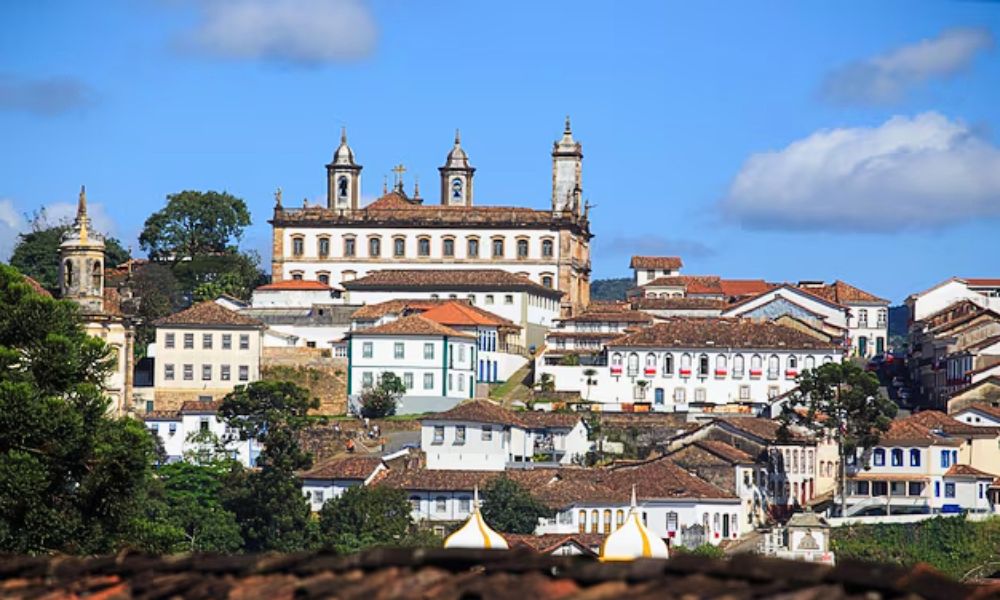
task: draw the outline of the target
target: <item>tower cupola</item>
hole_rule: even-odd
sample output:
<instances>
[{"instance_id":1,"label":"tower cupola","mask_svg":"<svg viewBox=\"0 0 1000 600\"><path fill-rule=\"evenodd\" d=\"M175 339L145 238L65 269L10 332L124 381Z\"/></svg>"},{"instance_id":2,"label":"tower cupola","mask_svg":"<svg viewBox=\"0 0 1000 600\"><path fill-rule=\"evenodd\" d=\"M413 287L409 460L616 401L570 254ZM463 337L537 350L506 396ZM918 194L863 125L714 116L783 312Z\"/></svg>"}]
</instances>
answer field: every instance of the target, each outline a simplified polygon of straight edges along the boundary
<instances>
[{"instance_id":1,"label":"tower cupola","mask_svg":"<svg viewBox=\"0 0 1000 600\"><path fill-rule=\"evenodd\" d=\"M473 200L473 179L475 168L470 165L467 154L461 145L460 132L456 130L454 145L447 155L445 165L439 168L441 179L441 204L449 206L472 206Z\"/></svg>"},{"instance_id":2,"label":"tower cupola","mask_svg":"<svg viewBox=\"0 0 1000 600\"><path fill-rule=\"evenodd\" d=\"M360 174L363 167L356 163L353 151L347 141L346 127L341 129L340 144L335 151L331 163L326 165L328 177L328 190L327 207L331 209L346 210L355 210L359 208L360 194Z\"/></svg>"},{"instance_id":3,"label":"tower cupola","mask_svg":"<svg viewBox=\"0 0 1000 600\"><path fill-rule=\"evenodd\" d=\"M564 133L560 140L554 142L552 154L553 166L552 209L556 211L570 211L579 216L582 212L582 145L573 138L569 115L565 121Z\"/></svg>"},{"instance_id":4,"label":"tower cupola","mask_svg":"<svg viewBox=\"0 0 1000 600\"><path fill-rule=\"evenodd\" d=\"M72 300L78 304L84 313L101 313L104 308L104 258L105 244L103 236L91 230L91 225L87 210L86 188L81 185L76 216L73 225L64 235L59 248L60 260L60 288L62 298Z\"/></svg>"}]
</instances>

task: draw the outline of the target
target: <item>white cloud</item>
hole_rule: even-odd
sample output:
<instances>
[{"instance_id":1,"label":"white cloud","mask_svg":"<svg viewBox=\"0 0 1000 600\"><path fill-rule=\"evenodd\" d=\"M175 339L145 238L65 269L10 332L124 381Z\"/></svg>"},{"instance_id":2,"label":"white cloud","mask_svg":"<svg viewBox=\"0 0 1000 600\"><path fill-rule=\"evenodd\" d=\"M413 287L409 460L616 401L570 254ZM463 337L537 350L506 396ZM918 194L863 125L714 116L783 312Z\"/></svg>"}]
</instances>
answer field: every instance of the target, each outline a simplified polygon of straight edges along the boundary
<instances>
[{"instance_id":1,"label":"white cloud","mask_svg":"<svg viewBox=\"0 0 1000 600\"><path fill-rule=\"evenodd\" d=\"M61 202L51 203L35 209L22 210L12 199L0 199L0 260L9 260L11 254L18 241L18 235L29 230L36 224L41 228L72 222L76 216L77 203ZM114 220L108 213L103 204L88 201L88 212L93 230L109 236L115 236L117 227ZM41 220L34 222L36 216Z\"/></svg>"},{"instance_id":2,"label":"white cloud","mask_svg":"<svg viewBox=\"0 0 1000 600\"><path fill-rule=\"evenodd\" d=\"M12 200L8 199L0 199L0 260L5 261L9 260L11 253L16 245L18 238L18 234L25 228L25 220L22 215L18 212Z\"/></svg>"},{"instance_id":3,"label":"white cloud","mask_svg":"<svg viewBox=\"0 0 1000 600\"><path fill-rule=\"evenodd\" d=\"M186 45L215 56L238 59L264 59L296 64L317 64L329 62L355 60L368 56L374 49L378 32L373 17L364 0L200 0L198 4L201 20L196 29L182 40Z\"/></svg>"},{"instance_id":4,"label":"white cloud","mask_svg":"<svg viewBox=\"0 0 1000 600\"><path fill-rule=\"evenodd\" d=\"M944 31L936 37L898 48L884 54L848 64L830 73L821 85L821 95L829 101L840 104L888 104L899 100L911 89L933 78L951 76L967 68L978 54L992 47L994 39L990 31L983 28L957 28Z\"/></svg>"},{"instance_id":5,"label":"white cloud","mask_svg":"<svg viewBox=\"0 0 1000 600\"><path fill-rule=\"evenodd\" d=\"M974 134L967 125L931 111L912 118L897 116L876 127L821 130L778 151L755 154L746 161L720 204L724 215L752 228L876 231L894 231L911 228L935 228L976 218L1000 216L1000 149Z\"/></svg>"},{"instance_id":6,"label":"white cloud","mask_svg":"<svg viewBox=\"0 0 1000 600\"><path fill-rule=\"evenodd\" d=\"M94 102L94 91L82 81L69 77L54 77L39 79L29 78L7 73L0 73L0 109L4 110L28 112L41 115L54 115L69 112L73 110L85 108Z\"/></svg>"}]
</instances>

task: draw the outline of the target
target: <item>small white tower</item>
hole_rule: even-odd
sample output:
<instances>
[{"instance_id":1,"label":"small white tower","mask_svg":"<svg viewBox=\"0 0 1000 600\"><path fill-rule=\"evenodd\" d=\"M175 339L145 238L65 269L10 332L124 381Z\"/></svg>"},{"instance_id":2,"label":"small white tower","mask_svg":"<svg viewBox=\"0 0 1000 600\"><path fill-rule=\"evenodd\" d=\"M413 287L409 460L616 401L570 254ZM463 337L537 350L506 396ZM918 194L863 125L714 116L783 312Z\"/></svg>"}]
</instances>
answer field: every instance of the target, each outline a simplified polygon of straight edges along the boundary
<instances>
[{"instance_id":1,"label":"small white tower","mask_svg":"<svg viewBox=\"0 0 1000 600\"><path fill-rule=\"evenodd\" d=\"M508 544L504 538L486 524L481 514L478 490L475 486L474 491L473 510L465 524L445 539L442 547L447 548L501 549L508 549Z\"/></svg>"},{"instance_id":2,"label":"small white tower","mask_svg":"<svg viewBox=\"0 0 1000 600\"><path fill-rule=\"evenodd\" d=\"M552 209L556 211L570 211L577 215L582 215L582 162L583 156L581 144L574 140L571 129L570 119L567 115L565 123L564 133L561 139L554 143L552 154L553 166Z\"/></svg>"},{"instance_id":3,"label":"small white tower","mask_svg":"<svg viewBox=\"0 0 1000 600\"><path fill-rule=\"evenodd\" d=\"M75 301L84 313L102 313L104 308L104 259L105 243L102 236L90 230L90 223L87 211L85 187L81 186L76 217L72 227L64 236L59 248L60 258L60 280L61 298Z\"/></svg>"},{"instance_id":4,"label":"small white tower","mask_svg":"<svg viewBox=\"0 0 1000 600\"><path fill-rule=\"evenodd\" d=\"M630 510L622 525L606 538L601 548L599 557L601 561L629 561L639 558L668 558L668 549L663 540L652 534L641 521L637 506L635 487L633 484Z\"/></svg>"},{"instance_id":5,"label":"small white tower","mask_svg":"<svg viewBox=\"0 0 1000 600\"><path fill-rule=\"evenodd\" d=\"M467 154L461 146L460 139L460 132L456 130L454 145L447 156L445 165L439 168L441 179L441 204L448 206L473 206L473 176L476 169L470 166Z\"/></svg>"},{"instance_id":6,"label":"small white tower","mask_svg":"<svg viewBox=\"0 0 1000 600\"><path fill-rule=\"evenodd\" d=\"M353 152L347 142L346 128L342 128L340 143L333 156L332 162L326 165L328 177L328 194L327 207L331 209L346 210L355 210L359 209L360 193L360 174L363 167L356 163Z\"/></svg>"}]
</instances>

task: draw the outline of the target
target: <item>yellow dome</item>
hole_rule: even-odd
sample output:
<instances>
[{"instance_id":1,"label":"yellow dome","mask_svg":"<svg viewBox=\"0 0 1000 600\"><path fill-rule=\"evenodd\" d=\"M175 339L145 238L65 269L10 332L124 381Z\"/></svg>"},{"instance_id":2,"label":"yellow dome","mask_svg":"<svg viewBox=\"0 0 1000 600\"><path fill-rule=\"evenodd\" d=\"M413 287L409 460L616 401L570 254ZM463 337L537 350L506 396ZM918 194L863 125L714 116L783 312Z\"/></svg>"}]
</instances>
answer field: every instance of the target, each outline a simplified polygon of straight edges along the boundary
<instances>
[{"instance_id":1,"label":"yellow dome","mask_svg":"<svg viewBox=\"0 0 1000 600\"><path fill-rule=\"evenodd\" d=\"M505 539L486 524L481 514L479 506L478 487L474 491L473 509L469 519L457 530L445 539L444 548L504 549L508 549L508 545Z\"/></svg>"},{"instance_id":2,"label":"yellow dome","mask_svg":"<svg viewBox=\"0 0 1000 600\"><path fill-rule=\"evenodd\" d=\"M641 520L637 508L635 489L633 485L630 511L622 525L607 537L601 548L600 561L629 561L638 558L668 558L668 549L663 540L651 534Z\"/></svg>"}]
</instances>

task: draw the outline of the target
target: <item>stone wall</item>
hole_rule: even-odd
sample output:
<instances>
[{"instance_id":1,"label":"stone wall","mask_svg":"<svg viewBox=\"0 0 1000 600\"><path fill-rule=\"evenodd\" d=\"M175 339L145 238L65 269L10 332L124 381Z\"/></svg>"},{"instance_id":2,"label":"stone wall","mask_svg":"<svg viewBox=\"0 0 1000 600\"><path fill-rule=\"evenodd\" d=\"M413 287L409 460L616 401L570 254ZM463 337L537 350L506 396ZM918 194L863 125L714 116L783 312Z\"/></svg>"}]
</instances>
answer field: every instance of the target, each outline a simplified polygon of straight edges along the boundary
<instances>
[{"instance_id":1,"label":"stone wall","mask_svg":"<svg viewBox=\"0 0 1000 600\"><path fill-rule=\"evenodd\" d=\"M187 401L198 401L205 397L211 396L212 401L221 401L232 389L210 389L206 390L192 389L167 389L157 388L154 393L154 410L175 412L180 410L182 404ZM145 412L145 407L142 407L141 412Z\"/></svg>"},{"instance_id":2,"label":"stone wall","mask_svg":"<svg viewBox=\"0 0 1000 600\"><path fill-rule=\"evenodd\" d=\"M291 381L309 390L310 394L320 400L320 408L313 413L323 415L346 415L347 397L347 358L332 357L330 350L304 347L292 348L265 348L263 352L261 371L262 379L274 381Z\"/></svg>"}]
</instances>

